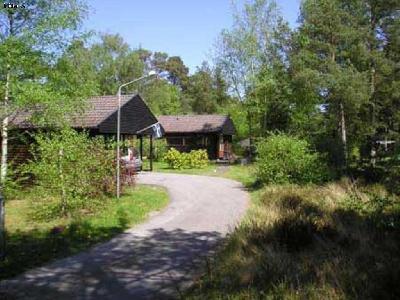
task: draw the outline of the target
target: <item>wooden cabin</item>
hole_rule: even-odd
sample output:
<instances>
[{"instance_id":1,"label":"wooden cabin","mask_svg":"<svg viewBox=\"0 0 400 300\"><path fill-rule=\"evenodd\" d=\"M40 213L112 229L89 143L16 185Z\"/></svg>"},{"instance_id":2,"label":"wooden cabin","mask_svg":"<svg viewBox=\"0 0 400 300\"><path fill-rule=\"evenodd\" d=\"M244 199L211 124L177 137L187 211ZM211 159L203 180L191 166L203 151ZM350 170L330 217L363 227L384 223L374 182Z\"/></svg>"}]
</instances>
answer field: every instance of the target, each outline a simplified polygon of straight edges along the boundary
<instances>
[{"instance_id":1,"label":"wooden cabin","mask_svg":"<svg viewBox=\"0 0 400 300\"><path fill-rule=\"evenodd\" d=\"M158 120L165 131L165 136L169 147L173 147L182 152L187 152L198 149L206 149L210 159L230 160L232 156L232 139L235 132L235 127L230 117L225 115L186 115L164 116L158 116Z\"/></svg>"},{"instance_id":2,"label":"wooden cabin","mask_svg":"<svg viewBox=\"0 0 400 300\"><path fill-rule=\"evenodd\" d=\"M118 97L114 95L112 96L99 96L88 99L87 108L84 113L73 118L71 122L71 127L79 131L86 130L90 136L103 136L116 139L117 129ZM152 129L157 127L160 134L160 127L154 125L158 125L158 121L139 94L134 95L123 95L121 98L121 126L120 131L122 140L136 138L140 138L140 156L143 157L143 137L146 136L152 141L155 134ZM33 141L29 134L39 128L31 123L32 111L27 110L18 112L10 117L10 136L8 156L10 162L18 164L24 162L30 157L29 150L30 145ZM161 134L164 132L161 127ZM19 135L18 139L14 138ZM150 160L152 156L150 153Z\"/></svg>"}]
</instances>

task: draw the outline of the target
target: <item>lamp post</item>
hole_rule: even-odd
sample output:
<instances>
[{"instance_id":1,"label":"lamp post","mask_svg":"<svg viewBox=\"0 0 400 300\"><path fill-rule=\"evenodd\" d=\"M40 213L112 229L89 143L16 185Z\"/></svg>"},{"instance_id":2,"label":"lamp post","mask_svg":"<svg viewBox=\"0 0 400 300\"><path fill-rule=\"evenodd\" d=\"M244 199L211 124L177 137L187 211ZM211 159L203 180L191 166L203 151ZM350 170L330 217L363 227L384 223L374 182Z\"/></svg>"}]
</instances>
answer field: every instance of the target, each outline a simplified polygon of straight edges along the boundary
<instances>
[{"instance_id":1,"label":"lamp post","mask_svg":"<svg viewBox=\"0 0 400 300\"><path fill-rule=\"evenodd\" d=\"M121 92L122 88L126 86L142 80L157 74L156 73L155 71L151 71L146 75L141 77L133 80L129 82L123 84L119 86L117 94L118 98L118 103L117 124L117 174L117 199L121 198L120 197L120 129L121 109Z\"/></svg>"}]
</instances>

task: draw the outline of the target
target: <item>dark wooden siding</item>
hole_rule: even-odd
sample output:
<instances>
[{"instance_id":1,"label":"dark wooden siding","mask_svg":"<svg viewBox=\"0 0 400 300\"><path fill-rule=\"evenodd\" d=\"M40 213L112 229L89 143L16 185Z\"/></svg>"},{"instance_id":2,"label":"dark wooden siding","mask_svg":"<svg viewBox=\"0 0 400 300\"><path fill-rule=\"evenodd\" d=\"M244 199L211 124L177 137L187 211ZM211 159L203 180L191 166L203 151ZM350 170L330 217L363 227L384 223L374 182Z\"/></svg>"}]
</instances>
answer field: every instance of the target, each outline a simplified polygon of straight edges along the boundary
<instances>
[{"instance_id":1,"label":"dark wooden siding","mask_svg":"<svg viewBox=\"0 0 400 300\"><path fill-rule=\"evenodd\" d=\"M17 143L13 143L8 146L8 160L11 166L18 166L22 164L27 162L28 160L33 158L32 154L30 152L30 144L22 143L22 142L18 144Z\"/></svg>"},{"instance_id":2,"label":"dark wooden siding","mask_svg":"<svg viewBox=\"0 0 400 300\"><path fill-rule=\"evenodd\" d=\"M28 160L33 158L33 157L30 151L33 143L33 140L30 135L26 131L22 131L17 129L13 129L9 131L8 148L7 159L8 157L8 162L11 167L20 165L27 162ZM2 143L2 139L0 137L0 144ZM1 154L1 147L0 152Z\"/></svg>"},{"instance_id":3,"label":"dark wooden siding","mask_svg":"<svg viewBox=\"0 0 400 300\"><path fill-rule=\"evenodd\" d=\"M132 100L128 101L125 105L121 107L121 134L135 134L139 131L158 122L156 118L144 102L140 96L136 95ZM100 133L115 133L117 130L117 111L112 114L105 120L99 125L99 129Z\"/></svg>"},{"instance_id":4,"label":"dark wooden siding","mask_svg":"<svg viewBox=\"0 0 400 300\"><path fill-rule=\"evenodd\" d=\"M236 132L236 130L233 122L231 118L227 118L222 127L222 134L227 135L234 135Z\"/></svg>"},{"instance_id":5,"label":"dark wooden siding","mask_svg":"<svg viewBox=\"0 0 400 300\"><path fill-rule=\"evenodd\" d=\"M192 150L204 149L207 150L208 155L210 159L217 159L218 143L218 135L213 133L205 134L177 133L166 133L165 138L166 136L167 143L169 147L173 147L182 152L189 152ZM183 139L185 139L185 143L183 145Z\"/></svg>"}]
</instances>

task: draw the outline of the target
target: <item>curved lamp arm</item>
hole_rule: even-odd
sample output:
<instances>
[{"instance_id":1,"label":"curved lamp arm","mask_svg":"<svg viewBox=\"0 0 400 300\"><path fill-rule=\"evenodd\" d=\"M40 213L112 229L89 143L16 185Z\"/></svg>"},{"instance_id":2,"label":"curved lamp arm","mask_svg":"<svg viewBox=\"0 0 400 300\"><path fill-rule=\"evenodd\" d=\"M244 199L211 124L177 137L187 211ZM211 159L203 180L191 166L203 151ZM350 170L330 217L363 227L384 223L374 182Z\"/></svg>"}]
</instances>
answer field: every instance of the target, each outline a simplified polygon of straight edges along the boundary
<instances>
[{"instance_id":1,"label":"curved lamp arm","mask_svg":"<svg viewBox=\"0 0 400 300\"><path fill-rule=\"evenodd\" d=\"M146 75L141 77L133 80L129 82L123 84L118 87L118 91L117 93L118 99L118 103L117 124L117 151L116 155L117 159L117 168L116 172L117 180L117 187L116 185L117 191L117 199L121 198L120 197L120 130L121 108L121 92L122 88L126 86L142 80L150 77L156 75L156 71L151 71Z\"/></svg>"}]
</instances>

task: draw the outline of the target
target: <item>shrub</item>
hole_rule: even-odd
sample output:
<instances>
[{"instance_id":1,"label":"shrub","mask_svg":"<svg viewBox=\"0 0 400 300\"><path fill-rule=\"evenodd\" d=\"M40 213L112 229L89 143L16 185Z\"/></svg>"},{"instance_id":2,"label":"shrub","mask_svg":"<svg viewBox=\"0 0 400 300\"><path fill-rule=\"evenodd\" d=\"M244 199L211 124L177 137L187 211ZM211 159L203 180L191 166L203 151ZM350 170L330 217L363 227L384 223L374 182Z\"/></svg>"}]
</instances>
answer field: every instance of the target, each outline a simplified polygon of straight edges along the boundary
<instances>
[{"instance_id":1,"label":"shrub","mask_svg":"<svg viewBox=\"0 0 400 300\"><path fill-rule=\"evenodd\" d=\"M398 299L400 274L398 264L400 258L399 227L382 225L381 221L390 225L400 216L400 207L382 198L384 193L378 197L368 195L371 186L365 186L365 191L357 190L358 196L364 200L368 208L362 212L343 205L353 189L347 180L322 186L269 185L254 194L253 206L248 213L248 217L232 233L216 257L207 262L207 271L189 292L188 299L358 299ZM378 215L379 223L375 222ZM377 192L375 186L372 191Z\"/></svg>"},{"instance_id":2,"label":"shrub","mask_svg":"<svg viewBox=\"0 0 400 300\"><path fill-rule=\"evenodd\" d=\"M282 134L276 134L262 140L257 143L257 150L258 154L256 166L258 179L262 182L267 183L296 183L319 182L327 178L327 169L321 162L319 155L311 151L308 142L300 139Z\"/></svg>"},{"instance_id":3,"label":"shrub","mask_svg":"<svg viewBox=\"0 0 400 300\"><path fill-rule=\"evenodd\" d=\"M173 169L182 169L184 165L183 156L179 151L174 148L172 148L165 154L164 159L164 161L168 163L169 167Z\"/></svg>"},{"instance_id":4,"label":"shrub","mask_svg":"<svg viewBox=\"0 0 400 300\"><path fill-rule=\"evenodd\" d=\"M400 195L400 183L399 185L400 179L400 147L398 147L395 152L391 160L390 161L389 168L386 180L386 184L391 192Z\"/></svg>"},{"instance_id":5,"label":"shrub","mask_svg":"<svg viewBox=\"0 0 400 300\"><path fill-rule=\"evenodd\" d=\"M189 162L190 168L203 168L207 166L208 162L208 155L206 150L192 150L189 154Z\"/></svg>"},{"instance_id":6,"label":"shrub","mask_svg":"<svg viewBox=\"0 0 400 300\"><path fill-rule=\"evenodd\" d=\"M175 149L176 148L171 148L164 157L164 160L168 163L169 167L173 169L196 168L203 168L207 166L208 162L208 156L206 150L193 150L189 153L182 153Z\"/></svg>"},{"instance_id":7,"label":"shrub","mask_svg":"<svg viewBox=\"0 0 400 300\"><path fill-rule=\"evenodd\" d=\"M112 191L112 187L114 182L114 167L115 165L113 152L107 151L105 141L101 139L90 139L86 133L78 133L71 129L64 129L59 132L53 132L49 134L39 134L35 137L36 144L33 150L34 159L23 167L24 172L31 174L38 188L43 190L47 196L54 196L58 203L53 203L54 199L47 205L43 206L44 211L48 208L52 211L49 215L54 216L58 214L63 215L70 214L74 209L85 207L90 207L91 203L89 200L101 196L108 191ZM35 208L40 209L39 205Z\"/></svg>"}]
</instances>

